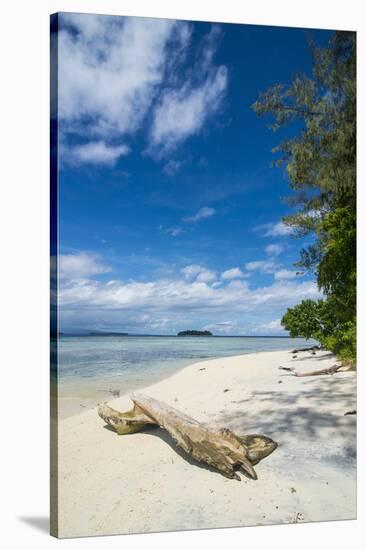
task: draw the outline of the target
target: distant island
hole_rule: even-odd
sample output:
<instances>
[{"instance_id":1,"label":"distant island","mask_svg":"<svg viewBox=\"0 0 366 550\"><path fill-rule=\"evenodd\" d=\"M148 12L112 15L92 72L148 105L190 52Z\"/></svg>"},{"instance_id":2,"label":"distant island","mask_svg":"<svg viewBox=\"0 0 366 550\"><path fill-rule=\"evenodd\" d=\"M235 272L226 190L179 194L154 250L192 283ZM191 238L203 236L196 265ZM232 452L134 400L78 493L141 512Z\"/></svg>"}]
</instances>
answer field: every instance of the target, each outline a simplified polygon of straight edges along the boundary
<instances>
[{"instance_id":1,"label":"distant island","mask_svg":"<svg viewBox=\"0 0 366 550\"><path fill-rule=\"evenodd\" d=\"M184 330L186 331L182 331L178 332L177 336L213 336L213 335L210 331L206 330L202 331L196 330Z\"/></svg>"}]
</instances>

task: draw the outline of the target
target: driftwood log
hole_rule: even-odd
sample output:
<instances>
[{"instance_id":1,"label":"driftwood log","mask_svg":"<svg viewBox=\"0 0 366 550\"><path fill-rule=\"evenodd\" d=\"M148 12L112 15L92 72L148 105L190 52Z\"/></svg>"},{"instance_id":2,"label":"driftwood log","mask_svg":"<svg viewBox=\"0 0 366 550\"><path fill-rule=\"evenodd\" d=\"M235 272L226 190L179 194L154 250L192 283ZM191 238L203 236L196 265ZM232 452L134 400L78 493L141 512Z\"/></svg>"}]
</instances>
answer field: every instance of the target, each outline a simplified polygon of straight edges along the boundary
<instances>
[{"instance_id":1,"label":"driftwood log","mask_svg":"<svg viewBox=\"0 0 366 550\"><path fill-rule=\"evenodd\" d=\"M305 373L296 372L294 368L290 367L279 367L279 370L283 370L291 373L290 376L302 377L306 377L324 375L333 375L339 372L346 372L352 369L350 366L342 365L334 365L330 367L313 371L303 372Z\"/></svg>"},{"instance_id":2,"label":"driftwood log","mask_svg":"<svg viewBox=\"0 0 366 550\"><path fill-rule=\"evenodd\" d=\"M345 368L341 365L333 365L333 366L326 368L318 370L301 373L294 372L293 375L299 377L315 376L322 375L332 375L336 373L341 370L345 370Z\"/></svg>"},{"instance_id":3,"label":"driftwood log","mask_svg":"<svg viewBox=\"0 0 366 550\"><path fill-rule=\"evenodd\" d=\"M302 352L313 352L320 351L321 349L321 347L317 345L313 345L315 346L308 347L296 349L295 348L292 352L292 354L296 354Z\"/></svg>"},{"instance_id":4,"label":"driftwood log","mask_svg":"<svg viewBox=\"0 0 366 550\"><path fill-rule=\"evenodd\" d=\"M147 425L157 425L168 432L179 447L197 461L206 463L227 477L241 480L236 471L240 470L253 479L258 479L253 466L270 454L277 448L277 443L265 436L254 434L239 436L227 428L217 429L201 423L161 401L140 394L131 396L134 406L130 411L124 412L117 411L105 404L99 405L98 413L101 418L120 435L135 433Z\"/></svg>"}]
</instances>

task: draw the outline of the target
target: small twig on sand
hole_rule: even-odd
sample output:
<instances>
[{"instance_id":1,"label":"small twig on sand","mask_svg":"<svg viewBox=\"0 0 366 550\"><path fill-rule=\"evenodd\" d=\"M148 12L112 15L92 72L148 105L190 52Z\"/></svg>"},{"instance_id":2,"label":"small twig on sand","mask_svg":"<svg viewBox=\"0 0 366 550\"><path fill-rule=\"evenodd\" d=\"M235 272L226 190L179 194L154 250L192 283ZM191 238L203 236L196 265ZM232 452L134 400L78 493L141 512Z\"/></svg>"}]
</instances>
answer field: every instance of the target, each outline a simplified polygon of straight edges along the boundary
<instances>
[{"instance_id":1,"label":"small twig on sand","mask_svg":"<svg viewBox=\"0 0 366 550\"><path fill-rule=\"evenodd\" d=\"M351 415L356 415L357 413L357 411L355 410L351 410L353 411L349 411L345 413L344 412L344 416Z\"/></svg>"}]
</instances>

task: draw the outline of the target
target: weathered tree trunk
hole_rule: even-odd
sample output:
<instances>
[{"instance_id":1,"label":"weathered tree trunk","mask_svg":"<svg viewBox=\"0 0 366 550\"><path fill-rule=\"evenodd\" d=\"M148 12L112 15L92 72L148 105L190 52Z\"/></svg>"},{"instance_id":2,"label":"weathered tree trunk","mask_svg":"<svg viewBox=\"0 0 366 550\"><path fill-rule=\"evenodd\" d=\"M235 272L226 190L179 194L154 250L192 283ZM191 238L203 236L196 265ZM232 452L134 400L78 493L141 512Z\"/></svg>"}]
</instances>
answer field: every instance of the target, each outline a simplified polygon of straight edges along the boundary
<instances>
[{"instance_id":1,"label":"weathered tree trunk","mask_svg":"<svg viewBox=\"0 0 366 550\"><path fill-rule=\"evenodd\" d=\"M98 405L98 413L101 418L120 435L124 435L134 433L139 431L149 424L155 425L159 424L157 422L148 416L135 404L132 410L122 413L114 409L106 404Z\"/></svg>"},{"instance_id":2,"label":"weathered tree trunk","mask_svg":"<svg viewBox=\"0 0 366 550\"><path fill-rule=\"evenodd\" d=\"M336 373L341 369L344 371L348 369L341 365L333 365L331 367L314 371L307 372L303 373L298 373L294 371L293 370L293 375L297 377L317 376L320 375L332 375Z\"/></svg>"},{"instance_id":3,"label":"weathered tree trunk","mask_svg":"<svg viewBox=\"0 0 366 550\"><path fill-rule=\"evenodd\" d=\"M304 377L323 375L332 375L340 371L345 372L352 370L352 365L344 365L334 365L330 367L313 371L302 373L297 373L294 367L283 367L281 366L277 368L280 370L286 371L292 374L289 376Z\"/></svg>"},{"instance_id":4,"label":"weathered tree trunk","mask_svg":"<svg viewBox=\"0 0 366 550\"><path fill-rule=\"evenodd\" d=\"M176 443L188 454L198 461L207 463L227 477L241 480L236 471L240 469L254 480L258 478L253 466L272 452L277 448L277 443L267 437L255 434L238 436L228 429L215 429L200 423L194 419L161 401L142 395L133 395L131 398L134 404L133 410L121 414L107 405L99 405L97 414L121 435L135 432L140 430L147 424L155 424L168 431Z\"/></svg>"},{"instance_id":5,"label":"weathered tree trunk","mask_svg":"<svg viewBox=\"0 0 366 550\"><path fill-rule=\"evenodd\" d=\"M304 348L295 349L290 353L295 354L302 352L306 352L309 351L314 352L318 351L322 348L320 346L316 345L313 346Z\"/></svg>"}]
</instances>

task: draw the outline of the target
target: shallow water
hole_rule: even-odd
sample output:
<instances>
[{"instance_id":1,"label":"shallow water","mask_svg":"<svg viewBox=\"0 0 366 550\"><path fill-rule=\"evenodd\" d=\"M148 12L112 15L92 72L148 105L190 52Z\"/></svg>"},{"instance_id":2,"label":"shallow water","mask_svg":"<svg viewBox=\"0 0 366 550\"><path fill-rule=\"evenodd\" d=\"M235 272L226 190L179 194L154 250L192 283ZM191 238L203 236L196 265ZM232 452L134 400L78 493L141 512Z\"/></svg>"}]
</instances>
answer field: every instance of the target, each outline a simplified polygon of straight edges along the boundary
<instances>
[{"instance_id":1,"label":"shallow water","mask_svg":"<svg viewBox=\"0 0 366 550\"><path fill-rule=\"evenodd\" d=\"M68 416L117 396L134 391L170 376L187 365L207 359L267 351L283 350L309 346L313 343L302 339L243 337L168 337L94 336L61 336L58 342L58 394L61 406L60 416Z\"/></svg>"}]
</instances>

